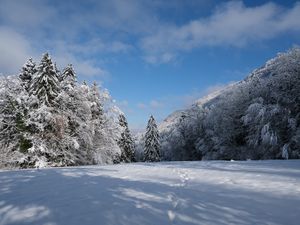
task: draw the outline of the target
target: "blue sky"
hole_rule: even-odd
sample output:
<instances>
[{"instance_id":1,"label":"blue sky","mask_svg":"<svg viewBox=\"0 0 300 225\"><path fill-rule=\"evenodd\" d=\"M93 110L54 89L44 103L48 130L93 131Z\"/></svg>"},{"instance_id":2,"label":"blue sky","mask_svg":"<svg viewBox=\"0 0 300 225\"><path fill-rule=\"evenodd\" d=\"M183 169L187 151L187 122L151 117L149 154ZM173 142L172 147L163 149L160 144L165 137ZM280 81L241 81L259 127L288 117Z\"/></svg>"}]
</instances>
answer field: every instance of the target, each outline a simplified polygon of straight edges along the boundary
<instances>
[{"instance_id":1,"label":"blue sky","mask_svg":"<svg viewBox=\"0 0 300 225\"><path fill-rule=\"evenodd\" d=\"M140 129L144 127L150 114L153 114L159 122L173 111L186 107L199 98L232 82L242 79L252 70L260 66L268 59L273 57L279 52L285 51L300 44L300 1L254 1L180 0L167 1L159 0L109 0L105 1L89 0L84 1L58 0L0 0L0 73L5 74L16 73L29 57L39 60L42 53L48 51L60 67L72 62L80 80L96 81L109 90L114 99L127 116L131 128Z\"/></svg>"}]
</instances>

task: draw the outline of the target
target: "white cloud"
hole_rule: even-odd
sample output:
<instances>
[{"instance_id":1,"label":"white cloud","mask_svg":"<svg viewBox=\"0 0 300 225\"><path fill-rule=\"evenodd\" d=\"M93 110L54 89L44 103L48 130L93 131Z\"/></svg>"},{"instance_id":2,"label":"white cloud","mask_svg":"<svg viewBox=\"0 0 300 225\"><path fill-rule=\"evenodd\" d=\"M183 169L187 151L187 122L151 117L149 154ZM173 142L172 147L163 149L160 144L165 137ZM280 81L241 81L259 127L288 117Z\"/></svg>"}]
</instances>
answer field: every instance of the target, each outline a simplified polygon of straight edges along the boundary
<instances>
[{"instance_id":1,"label":"white cloud","mask_svg":"<svg viewBox=\"0 0 300 225\"><path fill-rule=\"evenodd\" d=\"M0 53L1 51L0 58L0 72L4 74L11 74L16 73L21 69L22 65L26 62L29 57L33 57L37 54L33 51L31 44L30 46L30 43L24 36L9 28L4 27L0 27Z\"/></svg>"},{"instance_id":2,"label":"white cloud","mask_svg":"<svg viewBox=\"0 0 300 225\"><path fill-rule=\"evenodd\" d=\"M42 24L46 24L48 19L55 17L55 10L50 6L45 4L45 1L35 0L18 1L8 0L1 0L0 13L0 18L8 24L26 28L31 28Z\"/></svg>"},{"instance_id":3,"label":"white cloud","mask_svg":"<svg viewBox=\"0 0 300 225\"><path fill-rule=\"evenodd\" d=\"M145 56L144 59L147 62L153 64L168 63L175 59L176 57L177 56L173 53L167 52L163 52L160 54L155 55L154 53L153 55L151 51L151 54Z\"/></svg>"},{"instance_id":4,"label":"white cloud","mask_svg":"<svg viewBox=\"0 0 300 225\"><path fill-rule=\"evenodd\" d=\"M30 58L34 58L38 63L41 57L41 53L35 50L31 42L23 35L10 28L4 27L0 27L0 70L1 74L14 74L18 73L24 63ZM65 67L68 64L72 63L77 74L83 76L97 76L102 78L106 77L110 74L103 69L96 63L92 61L85 59L81 59L77 57L75 53L70 51L66 48L67 44L62 43L59 45L54 42L53 43L54 52L51 52L53 61L56 62L61 69Z\"/></svg>"},{"instance_id":5,"label":"white cloud","mask_svg":"<svg viewBox=\"0 0 300 225\"><path fill-rule=\"evenodd\" d=\"M81 76L90 76L101 78L108 77L109 73L93 62L88 60L83 60L74 56L76 55L66 51L57 49L58 51L54 53L53 61L57 62L60 68L63 68L68 64L72 63L76 73Z\"/></svg>"},{"instance_id":6,"label":"white cloud","mask_svg":"<svg viewBox=\"0 0 300 225\"><path fill-rule=\"evenodd\" d=\"M231 46L238 47L247 46L256 42L270 39L287 32L300 32L300 3L296 3L292 8L284 8L274 3L269 3L254 7L247 7L240 1L232 1L219 5L210 16L198 18L177 24L172 16L171 19L161 16L166 12L174 15L183 15L190 10L205 8L209 5L215 4L208 0L193 0L184 2L177 0L170 2L159 0L154 1L124 0L99 1L93 0L81 2L75 2L71 4L67 1L60 1L56 5L49 1L30 0L22 1L1 0L0 9L0 19L2 24L17 32L13 33L11 42L19 42L10 54L14 55L19 51L21 56L15 56L19 63L25 55L32 56L33 48L43 52L53 48L55 55L72 55L72 64L79 63L78 67L80 72L86 69L85 74L90 76L106 73L98 63L91 60L93 58L106 57L107 54L134 53L141 54L145 61L152 64L167 63L175 60L178 55L184 51L188 51L205 46ZM2 54L2 69L5 61L5 69L13 67L11 60L12 56ZM8 50L3 41L2 49ZM61 53L63 49L67 53ZM61 61L63 57L59 57Z\"/></svg>"},{"instance_id":7,"label":"white cloud","mask_svg":"<svg viewBox=\"0 0 300 225\"><path fill-rule=\"evenodd\" d=\"M83 76L97 76L101 78L105 77L109 75L109 73L103 69L97 66L93 65L94 64L88 61L83 61L73 60L73 62L75 66L77 73Z\"/></svg>"},{"instance_id":8,"label":"white cloud","mask_svg":"<svg viewBox=\"0 0 300 225\"><path fill-rule=\"evenodd\" d=\"M146 55L145 60L151 63L167 62L173 59L175 54L182 51L186 51L205 46L228 46L241 47L253 42L258 41L267 40L287 32L300 32L300 3L296 3L293 8L287 9L281 7L273 3L269 3L255 7L246 7L241 1L231 1L218 7L212 15L206 18L200 18L180 26L174 24L160 27L158 31L152 35L144 37L141 41L141 46L144 50ZM163 57L164 55L173 57Z\"/></svg>"},{"instance_id":9,"label":"white cloud","mask_svg":"<svg viewBox=\"0 0 300 225\"><path fill-rule=\"evenodd\" d=\"M108 38L103 35L99 31L99 27L94 27L101 13L96 10L100 9L105 11L104 7L99 8L98 1L92 1L86 3L91 5L90 11L83 9L76 3L71 6L67 3L61 2L54 7L47 1L32 0L24 1L20 1L2 0L0 6L0 20L7 28L0 28L0 48L1 52L0 61L0 72L5 74L8 73L16 73L29 57L34 57L38 62L41 52L50 51L54 59L61 68L72 62L78 75L107 77L110 74L102 68L101 62L94 60L101 55L110 54L125 53L134 47L120 40ZM86 40L78 40L78 37L84 32ZM111 13L105 15L111 17ZM109 5L114 3L106 3ZM118 14L117 18L121 17ZM125 12L118 12L122 14Z\"/></svg>"},{"instance_id":10,"label":"white cloud","mask_svg":"<svg viewBox=\"0 0 300 225\"><path fill-rule=\"evenodd\" d=\"M34 58L38 63L41 57L41 53L37 51L33 48L32 43L23 35L19 33L12 29L4 27L0 27L0 63L1 73L6 74L14 74L18 73L24 63L30 58ZM75 52L72 52L67 48L68 44L61 42L53 42L53 47L49 50L53 49L52 56L53 61L56 62L61 69L65 67L68 64L73 64L75 70L78 75L85 76L97 76L103 78L108 76L110 74L105 70L103 69L91 60L77 58ZM45 49L44 52L48 51L48 49Z\"/></svg>"},{"instance_id":11,"label":"white cloud","mask_svg":"<svg viewBox=\"0 0 300 225\"><path fill-rule=\"evenodd\" d=\"M64 48L75 53L85 55L91 55L99 53L125 53L129 51L129 50L133 48L131 45L120 41L106 41L100 38L101 37L96 37L82 43L68 43L68 44L63 41L57 42L60 46L64 45Z\"/></svg>"}]
</instances>

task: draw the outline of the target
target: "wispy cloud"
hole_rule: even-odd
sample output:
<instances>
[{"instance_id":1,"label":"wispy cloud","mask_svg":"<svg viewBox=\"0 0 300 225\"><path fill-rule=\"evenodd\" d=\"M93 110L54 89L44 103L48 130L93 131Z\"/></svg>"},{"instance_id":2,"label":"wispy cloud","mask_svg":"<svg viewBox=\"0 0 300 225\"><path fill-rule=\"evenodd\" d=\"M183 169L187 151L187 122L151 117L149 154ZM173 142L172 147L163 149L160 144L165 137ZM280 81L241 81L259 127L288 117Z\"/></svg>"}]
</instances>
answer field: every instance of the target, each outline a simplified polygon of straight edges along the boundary
<instances>
[{"instance_id":1,"label":"wispy cloud","mask_svg":"<svg viewBox=\"0 0 300 225\"><path fill-rule=\"evenodd\" d=\"M41 56L47 50L39 50L35 48L33 43L25 36L18 32L13 29L6 27L0 27L0 69L1 73L6 74L11 74L18 73L24 63L31 57L38 62L40 60ZM107 77L109 73L96 63L91 60L87 59L83 59L77 56L76 51L71 51L73 50L67 48L68 44L66 43L52 41L52 48L55 50L49 51L55 61L62 70L67 64L72 63L77 73L83 76L97 76L101 78Z\"/></svg>"},{"instance_id":2,"label":"wispy cloud","mask_svg":"<svg viewBox=\"0 0 300 225\"><path fill-rule=\"evenodd\" d=\"M134 50L140 50L138 56L145 59L146 62L157 63L157 57L142 53L145 51L137 44L142 39L156 33L165 26L168 22L161 18L160 13L165 10L176 10L178 13L182 7L182 2L178 0L167 2L159 0L153 1L125 0L121 0L99 1L95 0L81 1L73 1L71 5L69 1L47 0L43 1L35 0L19 1L1 0L0 11L0 22L23 37L27 38L27 42L31 49L39 53L51 50L56 55L64 55L58 52L65 51L68 56L72 55L72 63L83 62L79 68L88 68L88 72L84 74L89 76L103 70L101 65L95 63L91 63L91 57L100 56L105 57L106 54L120 54L127 53ZM164 62L168 62L174 59L175 55L167 52L161 55L160 61ZM196 1L192 0L184 4L186 7L207 4L208 0ZM20 44L14 46L12 51L18 52L22 55L24 49L18 48L25 42L19 38ZM7 64L6 71L13 72L16 66ZM2 45L7 45L5 41Z\"/></svg>"},{"instance_id":3,"label":"wispy cloud","mask_svg":"<svg viewBox=\"0 0 300 225\"><path fill-rule=\"evenodd\" d=\"M22 65L24 56L40 54L45 51L50 50L61 59L67 55L72 61L67 63L79 64L79 71L88 71L82 75L92 76L105 71L101 63L93 61L92 59L112 55L128 54L133 53L134 56L143 58L145 62L152 64L167 63L176 60L178 55L198 48L210 46L235 47L239 48L257 42L274 38L286 32L299 33L300 29L300 3L295 3L293 7L286 8L274 3L268 3L253 7L248 7L241 1L231 1L218 5L210 15L206 14L188 17L179 23L176 19L169 19L163 16L165 12L172 15L174 11L178 13L195 9L200 10L210 4L209 0L197 1L193 0L184 2L177 0L167 2L160 0L153 1L123 0L100 1L94 0L68 2L70 1L47 0L43 1L33 0L21 1L1 0L0 9L0 20L3 27L9 27L9 31L2 28L1 33L1 51L6 53L9 45L12 51L2 55L1 72L13 72L18 64ZM16 59L14 63L9 63L12 57ZM8 31L12 40L7 40Z\"/></svg>"},{"instance_id":4,"label":"wispy cloud","mask_svg":"<svg viewBox=\"0 0 300 225\"><path fill-rule=\"evenodd\" d=\"M189 22L180 26L173 24L166 26L161 26L159 30L152 35L144 37L141 41L141 45L146 55L145 59L150 63L165 62L171 61L177 53L184 51L188 51L205 46L225 46L242 47L254 42L271 39L286 32L300 32L300 3L296 3L293 8L288 9L280 6L274 3L269 3L255 7L246 7L241 1L231 1L220 6L215 10L213 14L206 18L200 18ZM167 58L166 59L165 55L173 56Z\"/></svg>"},{"instance_id":5,"label":"wispy cloud","mask_svg":"<svg viewBox=\"0 0 300 225\"><path fill-rule=\"evenodd\" d=\"M134 6L129 5L124 8L120 8L121 3L116 0L100 3L94 0L83 2L87 7L82 9L77 1L70 5L69 3L59 1L59 5L51 1L40 1L36 0L18 1L2 0L0 6L0 22L6 25L0 28L0 44L1 56L0 69L2 73L16 73L29 57L34 57L37 61L43 52L50 51L55 61L62 67L69 63L74 64L76 72L82 76L107 76L109 73L104 69L102 63L98 60L94 60L100 55L125 53L134 47L118 38L111 38L111 33L114 33L113 29L119 29L122 25L117 26L117 23L110 27L110 32L99 31L99 29L106 27L104 15L107 19L112 18L117 21L130 16L129 8ZM117 12L113 17L107 12L102 14L108 7ZM81 37L84 32L84 38Z\"/></svg>"},{"instance_id":6,"label":"wispy cloud","mask_svg":"<svg viewBox=\"0 0 300 225\"><path fill-rule=\"evenodd\" d=\"M18 27L18 28L29 29L35 28L38 26L47 24L47 20L54 18L57 16L56 12L53 7L45 3L45 1L33 0L19 1L7 0L1 0L0 13L0 19L7 24Z\"/></svg>"},{"instance_id":7,"label":"wispy cloud","mask_svg":"<svg viewBox=\"0 0 300 225\"><path fill-rule=\"evenodd\" d=\"M65 47L63 46L67 46L67 44L65 45L57 46L53 52L50 53L53 55L54 61L56 61L59 67L62 68L67 65L67 64L72 63L77 74L79 74L82 76L93 77L104 78L108 76L109 76L109 72L105 71L107 70L102 69L100 65L93 61L88 59L83 59L79 56L73 51L71 51Z\"/></svg>"},{"instance_id":8,"label":"wispy cloud","mask_svg":"<svg viewBox=\"0 0 300 225\"><path fill-rule=\"evenodd\" d=\"M36 56L36 52L34 52L30 43L24 36L18 33L12 29L5 27L0 27L0 67L1 73L5 74L8 73L18 72L18 68L20 68L31 55L33 57Z\"/></svg>"}]
</instances>

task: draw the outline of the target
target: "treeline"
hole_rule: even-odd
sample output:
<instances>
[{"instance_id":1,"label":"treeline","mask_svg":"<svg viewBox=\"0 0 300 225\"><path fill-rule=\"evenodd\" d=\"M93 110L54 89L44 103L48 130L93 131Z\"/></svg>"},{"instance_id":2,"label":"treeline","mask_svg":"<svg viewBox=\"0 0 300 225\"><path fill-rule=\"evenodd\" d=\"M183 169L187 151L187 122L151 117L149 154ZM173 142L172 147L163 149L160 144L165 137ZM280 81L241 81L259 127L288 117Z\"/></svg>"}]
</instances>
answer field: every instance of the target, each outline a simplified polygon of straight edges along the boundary
<instances>
[{"instance_id":1,"label":"treeline","mask_svg":"<svg viewBox=\"0 0 300 225\"><path fill-rule=\"evenodd\" d=\"M300 49L296 48L269 61L262 67L254 71L244 80L229 86L213 97L202 99L187 110L176 112L164 121L158 128L153 117L149 119L145 134L140 137L135 145L131 135L126 118L114 103L106 90L100 90L96 83L90 86L85 83L78 83L75 72L70 64L60 72L48 54L44 54L38 66L31 59L24 65L19 75L0 78L0 167L22 167L67 166L142 161L181 160L210 160L215 159L228 160L300 158Z\"/></svg>"},{"instance_id":2,"label":"treeline","mask_svg":"<svg viewBox=\"0 0 300 225\"><path fill-rule=\"evenodd\" d=\"M76 75L70 64L60 72L46 52L37 66L31 58L23 67L19 76L11 76L0 79L0 167L20 167L67 166L127 162L134 161L134 145L125 116L112 102L107 90L100 91L96 83L90 86L85 83L81 84L77 82Z\"/></svg>"},{"instance_id":3,"label":"treeline","mask_svg":"<svg viewBox=\"0 0 300 225\"><path fill-rule=\"evenodd\" d=\"M214 159L227 160L234 159L238 160L255 159L273 159L292 158L296 159L300 158L300 48L295 48L284 54L280 54L275 58L269 61L261 68L254 71L244 80L228 87L215 97L209 100L203 100L197 103L187 110L179 112L173 115L172 121L164 121L160 128L162 152L164 160L199 160L203 159L207 160Z\"/></svg>"}]
</instances>

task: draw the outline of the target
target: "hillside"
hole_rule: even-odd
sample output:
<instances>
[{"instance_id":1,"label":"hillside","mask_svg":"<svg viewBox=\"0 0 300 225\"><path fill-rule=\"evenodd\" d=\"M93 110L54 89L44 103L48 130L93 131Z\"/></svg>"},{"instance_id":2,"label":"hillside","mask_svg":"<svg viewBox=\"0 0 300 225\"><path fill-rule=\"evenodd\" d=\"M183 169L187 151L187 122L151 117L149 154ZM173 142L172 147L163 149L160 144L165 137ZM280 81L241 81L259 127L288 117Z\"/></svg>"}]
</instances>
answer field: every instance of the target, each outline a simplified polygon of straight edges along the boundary
<instances>
[{"instance_id":1,"label":"hillside","mask_svg":"<svg viewBox=\"0 0 300 225\"><path fill-rule=\"evenodd\" d=\"M226 159L264 159L293 158L300 158L300 96L298 91L300 87L300 48L294 48L286 53L280 54L276 57L268 61L265 65L260 68L255 70L242 81L232 84L197 101L188 109L177 111L168 116L159 126L162 142L162 152L165 160L171 160Z\"/></svg>"},{"instance_id":2,"label":"hillside","mask_svg":"<svg viewBox=\"0 0 300 225\"><path fill-rule=\"evenodd\" d=\"M294 225L299 224L300 216L300 162L295 160L287 161L257 161L235 162L214 161L204 162L177 162L144 164L139 163L104 166L96 166L14 171L0 171L0 225L51 224L59 225L70 224L74 225L111 224L131 225L164 224L212 224L216 225L235 224L251 225L256 224L285 224Z\"/></svg>"}]
</instances>

